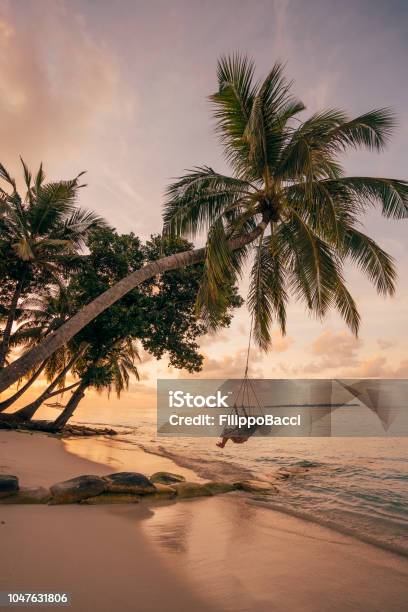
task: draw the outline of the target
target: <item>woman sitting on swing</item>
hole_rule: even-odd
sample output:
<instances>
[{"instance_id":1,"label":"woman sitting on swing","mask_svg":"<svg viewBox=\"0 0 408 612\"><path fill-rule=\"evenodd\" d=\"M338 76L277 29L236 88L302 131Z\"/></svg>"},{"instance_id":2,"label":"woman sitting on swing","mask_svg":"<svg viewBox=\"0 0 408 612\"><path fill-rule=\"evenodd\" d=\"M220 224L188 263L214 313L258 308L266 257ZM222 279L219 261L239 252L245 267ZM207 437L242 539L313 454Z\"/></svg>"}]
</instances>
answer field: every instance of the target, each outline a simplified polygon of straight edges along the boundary
<instances>
[{"instance_id":1,"label":"woman sitting on swing","mask_svg":"<svg viewBox=\"0 0 408 612\"><path fill-rule=\"evenodd\" d=\"M237 416L240 416L240 411L248 420L248 415L244 405L244 400L246 400L248 409L250 410L250 396L252 395L258 408L258 412L262 413L262 409L252 384L248 376L248 370L253 324L253 319L252 317L246 360L246 365L243 379L235 399L233 410ZM256 424L243 430L241 427L227 428L222 432L221 439L216 445L220 448L224 448L228 441L229 440L236 444L241 444L248 441L249 438L255 433L258 428ZM241 404L238 409L238 403L241 396Z\"/></svg>"},{"instance_id":2,"label":"woman sitting on swing","mask_svg":"<svg viewBox=\"0 0 408 612\"><path fill-rule=\"evenodd\" d=\"M242 436L237 436L229 434L230 435L223 435L222 438L216 445L221 448L224 448L228 441L229 440L236 444L240 444L245 442L249 439L250 435Z\"/></svg>"},{"instance_id":3,"label":"woman sitting on swing","mask_svg":"<svg viewBox=\"0 0 408 612\"><path fill-rule=\"evenodd\" d=\"M229 430L225 429L222 435L221 440L216 444L220 448L224 448L228 441L229 440L236 444L241 444L246 442L255 432L258 426L254 425L246 429L244 434L240 427L234 428ZM248 416L246 412L244 407L241 408L244 413L246 417ZM238 411L236 405L234 405L234 410L238 415Z\"/></svg>"}]
</instances>

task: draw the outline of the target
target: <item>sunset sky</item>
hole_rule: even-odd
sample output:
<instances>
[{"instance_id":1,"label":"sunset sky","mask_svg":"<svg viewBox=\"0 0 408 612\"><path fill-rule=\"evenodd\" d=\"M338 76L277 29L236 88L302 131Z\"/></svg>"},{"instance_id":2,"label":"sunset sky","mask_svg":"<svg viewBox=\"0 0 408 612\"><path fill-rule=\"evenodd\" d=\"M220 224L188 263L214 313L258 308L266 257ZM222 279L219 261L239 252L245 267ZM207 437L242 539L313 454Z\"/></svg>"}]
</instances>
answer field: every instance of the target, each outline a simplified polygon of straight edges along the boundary
<instances>
[{"instance_id":1,"label":"sunset sky","mask_svg":"<svg viewBox=\"0 0 408 612\"><path fill-rule=\"evenodd\" d=\"M307 0L185 0L65 0L0 0L0 135L1 161L17 174L20 153L33 168L43 161L50 179L69 178L86 169L88 186L82 193L81 204L101 213L121 232L133 231L144 238L160 230L164 187L173 178L195 165L207 164L225 173L227 168L214 133L207 96L216 90L216 61L221 53L242 51L254 57L259 76L264 75L276 60L285 60L287 76L295 80L294 92L307 104L305 116L325 107L341 106L354 116L375 108L389 106L395 110L400 124L385 154L357 153L344 159L348 173L407 178L408 82L405 74L408 57L408 3L389 0ZM407 221L391 222L372 212L364 221L365 228L398 262L399 280L396 298L381 299L357 271L347 275L363 319L359 340L354 339L337 316L332 315L323 322L312 321L301 306L294 304L289 308L287 337L276 335L272 352L264 356L253 350L251 374L266 377L408 377L406 346L408 319L408 270ZM203 338L202 350L206 357L203 377L241 377L250 319L244 307L236 316L231 328L214 338ZM157 376L181 375L168 370L167 363L148 360L141 367L143 382L133 386L125 401L153 396Z\"/></svg>"}]
</instances>

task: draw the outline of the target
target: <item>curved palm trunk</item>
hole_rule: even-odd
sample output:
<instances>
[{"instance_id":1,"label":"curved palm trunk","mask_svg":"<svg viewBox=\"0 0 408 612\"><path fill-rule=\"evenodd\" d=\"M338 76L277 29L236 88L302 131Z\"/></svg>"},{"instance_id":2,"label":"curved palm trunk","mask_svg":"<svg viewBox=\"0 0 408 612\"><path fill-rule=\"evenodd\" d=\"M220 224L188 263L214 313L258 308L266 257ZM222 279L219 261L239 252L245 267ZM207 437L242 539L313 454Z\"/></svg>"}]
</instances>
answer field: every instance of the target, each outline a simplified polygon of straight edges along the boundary
<instances>
[{"instance_id":1,"label":"curved palm trunk","mask_svg":"<svg viewBox=\"0 0 408 612\"><path fill-rule=\"evenodd\" d=\"M75 354L57 376L39 397L34 401L17 411L13 413L13 416L22 420L29 420L33 417L44 401L51 397L55 388L63 379L71 368L79 358L84 349L83 349Z\"/></svg>"},{"instance_id":2,"label":"curved palm trunk","mask_svg":"<svg viewBox=\"0 0 408 612\"><path fill-rule=\"evenodd\" d=\"M17 309L18 301L21 295L26 275L24 273L21 278L16 285L10 306L5 328L3 333L3 337L2 341L0 345L0 369L4 368L9 348L11 334L13 323L14 323Z\"/></svg>"},{"instance_id":3,"label":"curved palm trunk","mask_svg":"<svg viewBox=\"0 0 408 612\"><path fill-rule=\"evenodd\" d=\"M46 360L40 366L34 373L30 379L13 395L9 398L0 403L0 413L2 412L12 405L15 401L21 397L25 392L35 381L41 373L46 365Z\"/></svg>"},{"instance_id":4,"label":"curved palm trunk","mask_svg":"<svg viewBox=\"0 0 408 612\"><path fill-rule=\"evenodd\" d=\"M64 409L50 427L51 431L58 431L62 429L66 424L73 414L85 394L85 391L88 385L82 380L79 385L72 395L70 399Z\"/></svg>"},{"instance_id":5,"label":"curved palm trunk","mask_svg":"<svg viewBox=\"0 0 408 612\"><path fill-rule=\"evenodd\" d=\"M29 371L39 362L46 359L67 342L96 317L129 292L146 280L170 270L186 267L204 261L206 251L205 247L174 254L152 262L119 281L84 307L75 315L59 327L56 331L51 333L38 345L0 372L0 393ZM229 242L230 250L236 250L254 241L265 229L270 219L270 214L266 211L261 222L250 233L237 237Z\"/></svg>"}]
</instances>

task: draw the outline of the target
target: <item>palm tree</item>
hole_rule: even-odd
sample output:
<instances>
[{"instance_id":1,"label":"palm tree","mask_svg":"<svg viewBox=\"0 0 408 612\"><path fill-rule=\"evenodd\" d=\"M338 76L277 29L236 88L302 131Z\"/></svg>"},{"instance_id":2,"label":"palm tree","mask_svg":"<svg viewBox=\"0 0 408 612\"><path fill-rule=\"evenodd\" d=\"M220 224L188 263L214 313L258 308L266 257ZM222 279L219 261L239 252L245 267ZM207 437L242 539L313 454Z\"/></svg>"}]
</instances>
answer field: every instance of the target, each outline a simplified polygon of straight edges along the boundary
<instances>
[{"instance_id":1,"label":"palm tree","mask_svg":"<svg viewBox=\"0 0 408 612\"><path fill-rule=\"evenodd\" d=\"M121 392L129 388L130 377L133 376L139 381L139 373L135 362L140 360L138 351L135 342L130 339L124 339L117 342L108 350L104 357L94 361L93 363L87 364L81 373L79 384L64 409L54 422L50 428L54 431L61 430L72 416L85 394L87 388L92 387L99 391L107 389L109 394L114 389L119 399Z\"/></svg>"},{"instance_id":2,"label":"palm tree","mask_svg":"<svg viewBox=\"0 0 408 612\"><path fill-rule=\"evenodd\" d=\"M75 204L79 190L82 186L79 181L83 172L72 180L46 184L42 164L34 178L22 159L26 192L24 198L18 193L16 183L4 166L0 163L0 178L8 185L8 190L0 188L0 251L7 253L9 259L7 269L11 272L12 288L0 348L0 368L4 367L9 349L10 339L20 297L33 279L60 282L62 273L73 265L78 256L78 251L84 247L86 238L91 229L106 225L102 219L92 212L78 208Z\"/></svg>"},{"instance_id":3,"label":"palm tree","mask_svg":"<svg viewBox=\"0 0 408 612\"><path fill-rule=\"evenodd\" d=\"M83 308L52 335L0 373L0 392L61 346L108 307L145 280L169 270L191 265L205 259L205 273L199 298L200 306L210 319L222 304L224 280L238 276L248 256L254 254L249 303L254 319L255 336L262 348L269 346L271 321L275 318L284 332L287 300L292 296L305 302L308 310L322 318L330 308L337 308L353 331L358 331L359 316L356 306L345 285L343 269L345 262L351 261L366 274L381 294L394 294L396 273L393 259L372 240L358 229L359 218L371 207L379 205L385 218L402 219L408 215L408 185L406 181L386 178L345 176L338 158L348 149L364 148L381 152L389 139L395 121L389 109L374 110L351 120L342 110L332 109L316 113L304 121L298 118L305 106L291 94L291 84L284 79L282 65L276 64L263 82L254 81L254 64L243 56L222 57L218 64L218 91L211 96L219 136L231 168L231 176L223 175L206 166L193 169L168 188L164 214L165 232L194 235L207 231L207 247L169 256L148 264L117 283Z\"/></svg>"},{"instance_id":4,"label":"palm tree","mask_svg":"<svg viewBox=\"0 0 408 612\"><path fill-rule=\"evenodd\" d=\"M18 320L19 326L11 337L10 346L23 346L27 348L35 346L48 334L53 332L66 320L72 315L74 307L68 289L63 286L56 287L48 286L43 289L42 294L35 296L31 296L21 302L20 307L21 313ZM43 362L40 372L36 371L25 386L25 391L43 370L49 383L45 390L32 402L12 414L13 419L30 420L39 409L43 402L57 394L61 394L77 386L80 383L74 383L65 388L65 380L68 373L88 347L86 343L79 345L74 339L53 353L48 359ZM0 404L0 412L4 411L22 395L22 388L10 398Z\"/></svg>"}]
</instances>

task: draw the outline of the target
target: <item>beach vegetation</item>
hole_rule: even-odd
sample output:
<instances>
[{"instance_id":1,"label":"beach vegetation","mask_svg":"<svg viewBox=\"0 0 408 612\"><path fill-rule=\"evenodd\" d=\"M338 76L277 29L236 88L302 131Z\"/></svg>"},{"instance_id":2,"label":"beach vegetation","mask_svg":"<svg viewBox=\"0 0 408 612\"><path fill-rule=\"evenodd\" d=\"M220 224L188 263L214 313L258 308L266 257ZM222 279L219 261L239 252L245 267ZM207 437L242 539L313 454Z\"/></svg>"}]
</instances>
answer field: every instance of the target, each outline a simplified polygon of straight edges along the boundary
<instances>
[{"instance_id":1,"label":"beach vegetation","mask_svg":"<svg viewBox=\"0 0 408 612\"><path fill-rule=\"evenodd\" d=\"M336 310L354 334L359 331L360 313L346 283L346 266L353 265L363 273L381 295L393 295L396 287L396 268L394 259L362 229L362 222L367 212L375 208L387 219L404 219L408 213L408 184L405 180L380 176L348 176L341 162L347 152L362 149L380 154L388 143L396 124L394 115L387 107L371 110L352 118L342 109L330 108L305 116L305 104L293 94L293 84L285 76L283 66L277 62L262 80L256 79L254 63L244 55L235 54L220 58L217 70L218 89L210 97L218 136L230 168L230 174L221 173L206 165L194 167L168 186L164 204L164 237L174 239L205 239L205 246L168 253L158 245L158 255L103 289L51 334L0 372L0 392L29 373L125 296L152 279L161 279L166 272L184 270L202 261L202 271L195 309L201 320L214 329L226 307L231 286L235 286L248 266L250 270L248 307L253 320L254 336L260 348L268 351L273 324L286 333L287 305L291 299L301 302L309 314L322 320L331 310Z\"/></svg>"},{"instance_id":2,"label":"beach vegetation","mask_svg":"<svg viewBox=\"0 0 408 612\"><path fill-rule=\"evenodd\" d=\"M118 396L129 387L130 381L139 379L138 364L142 350L146 357L160 359L166 354L170 366L191 372L200 371L204 357L199 351L198 339L209 331L208 324L197 314L195 306L203 271L203 263L170 272L150 279L124 296L51 356L43 362L42 371L49 384L36 399L12 414L15 419L27 421L33 418L43 404L55 396L62 398L68 391L73 392L65 403L56 402L63 410L52 425L53 429L61 429L73 414L88 389L114 391ZM38 344L47 334L52 333L80 308L120 279L160 256L163 250L168 254L192 249L193 245L184 239L153 236L144 244L133 234L122 235L108 228L100 228L91 232L87 239L87 252L81 256L74 274L68 278L66 284L50 285L38 289L40 293L21 301L17 328L11 337L11 346L26 348ZM225 308L217 322L218 327L226 327L230 324L234 309L241 306L243 302L235 286L230 286ZM20 396L16 392L10 401L4 400L4 411ZM37 370L29 380L38 376Z\"/></svg>"}]
</instances>

